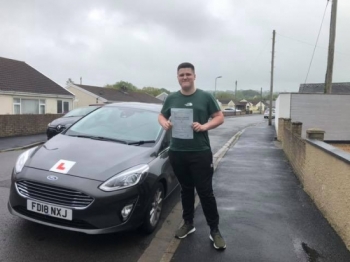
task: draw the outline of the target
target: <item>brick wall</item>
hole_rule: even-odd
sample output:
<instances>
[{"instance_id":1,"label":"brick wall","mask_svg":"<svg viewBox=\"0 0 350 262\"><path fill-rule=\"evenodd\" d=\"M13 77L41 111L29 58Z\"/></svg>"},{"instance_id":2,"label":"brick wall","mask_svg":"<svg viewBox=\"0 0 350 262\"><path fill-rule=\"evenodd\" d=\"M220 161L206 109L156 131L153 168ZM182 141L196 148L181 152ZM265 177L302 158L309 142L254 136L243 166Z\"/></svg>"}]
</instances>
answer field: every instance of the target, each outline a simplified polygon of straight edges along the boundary
<instances>
[{"instance_id":1,"label":"brick wall","mask_svg":"<svg viewBox=\"0 0 350 262\"><path fill-rule=\"evenodd\" d=\"M26 115L0 115L0 137L19 136L38 134L45 133L47 128L48 123L49 123L55 119L61 117L63 114L49 114L39 115L30 114Z\"/></svg>"},{"instance_id":2,"label":"brick wall","mask_svg":"<svg viewBox=\"0 0 350 262\"><path fill-rule=\"evenodd\" d=\"M324 136L324 131L315 129L307 129L307 139L301 138L302 124L298 122L291 122L291 119L287 119L279 118L279 124L278 139L280 139L284 151L290 163L303 186L304 190L310 196L324 216L329 222L344 242L350 251L350 211L349 207L350 199L350 155L341 150L336 148L329 144L323 142Z\"/></svg>"}]
</instances>

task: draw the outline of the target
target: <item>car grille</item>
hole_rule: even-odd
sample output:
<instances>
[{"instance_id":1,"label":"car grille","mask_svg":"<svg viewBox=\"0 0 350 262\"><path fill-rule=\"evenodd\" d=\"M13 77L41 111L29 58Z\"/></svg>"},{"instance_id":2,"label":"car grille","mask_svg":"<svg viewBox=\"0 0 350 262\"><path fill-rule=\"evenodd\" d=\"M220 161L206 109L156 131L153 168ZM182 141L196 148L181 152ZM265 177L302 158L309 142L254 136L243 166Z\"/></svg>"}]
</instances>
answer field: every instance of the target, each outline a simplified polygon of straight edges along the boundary
<instances>
[{"instance_id":1,"label":"car grille","mask_svg":"<svg viewBox=\"0 0 350 262\"><path fill-rule=\"evenodd\" d=\"M73 208L84 208L91 204L94 199L90 196L78 191L40 183L31 181L20 181L16 183L17 189L22 196L37 200L68 207Z\"/></svg>"},{"instance_id":2,"label":"car grille","mask_svg":"<svg viewBox=\"0 0 350 262\"><path fill-rule=\"evenodd\" d=\"M28 211L25 207L21 206L17 206L12 208L16 211L21 214L31 218L50 223L62 226L78 228L83 229L96 229L96 227L86 222L86 221L74 219L70 221L69 220L65 220L41 214L30 211Z\"/></svg>"}]
</instances>

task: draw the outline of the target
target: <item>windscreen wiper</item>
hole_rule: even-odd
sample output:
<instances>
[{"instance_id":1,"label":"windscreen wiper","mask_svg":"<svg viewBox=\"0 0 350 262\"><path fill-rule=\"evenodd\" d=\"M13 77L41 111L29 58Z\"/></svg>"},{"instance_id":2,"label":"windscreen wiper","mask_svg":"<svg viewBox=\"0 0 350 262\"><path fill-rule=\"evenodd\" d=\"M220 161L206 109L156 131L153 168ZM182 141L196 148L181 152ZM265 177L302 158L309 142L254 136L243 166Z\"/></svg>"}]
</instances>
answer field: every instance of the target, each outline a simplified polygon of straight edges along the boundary
<instances>
[{"instance_id":1,"label":"windscreen wiper","mask_svg":"<svg viewBox=\"0 0 350 262\"><path fill-rule=\"evenodd\" d=\"M99 136L95 136L81 135L73 135L74 137L87 138L93 139L95 140L106 141L110 141L119 143L128 144L127 141L116 139L104 137Z\"/></svg>"},{"instance_id":2,"label":"windscreen wiper","mask_svg":"<svg viewBox=\"0 0 350 262\"><path fill-rule=\"evenodd\" d=\"M139 141L135 141L127 143L129 145L139 145L153 143L157 142L154 140L141 140Z\"/></svg>"}]
</instances>

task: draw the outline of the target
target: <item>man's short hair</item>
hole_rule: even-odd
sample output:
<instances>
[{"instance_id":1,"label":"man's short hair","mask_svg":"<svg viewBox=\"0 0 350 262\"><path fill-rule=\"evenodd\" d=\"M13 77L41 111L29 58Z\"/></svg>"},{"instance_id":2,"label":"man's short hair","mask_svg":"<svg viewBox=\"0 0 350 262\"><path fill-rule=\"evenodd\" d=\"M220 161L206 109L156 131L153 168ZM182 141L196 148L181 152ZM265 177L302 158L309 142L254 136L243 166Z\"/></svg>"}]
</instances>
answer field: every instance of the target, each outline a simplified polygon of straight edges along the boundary
<instances>
[{"instance_id":1,"label":"man's short hair","mask_svg":"<svg viewBox=\"0 0 350 262\"><path fill-rule=\"evenodd\" d=\"M182 63L178 66L177 71L178 71L183 68L190 68L194 71L192 72L195 72L195 68L194 65L188 62L183 62L185 63Z\"/></svg>"}]
</instances>

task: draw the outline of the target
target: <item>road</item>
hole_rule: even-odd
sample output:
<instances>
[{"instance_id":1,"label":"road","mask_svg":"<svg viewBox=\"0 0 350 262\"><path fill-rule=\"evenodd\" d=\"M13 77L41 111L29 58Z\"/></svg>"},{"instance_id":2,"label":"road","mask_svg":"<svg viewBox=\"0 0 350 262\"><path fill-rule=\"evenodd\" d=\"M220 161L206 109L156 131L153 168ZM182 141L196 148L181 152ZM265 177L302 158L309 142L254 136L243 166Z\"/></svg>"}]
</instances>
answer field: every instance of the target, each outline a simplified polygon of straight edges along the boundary
<instances>
[{"instance_id":1,"label":"road","mask_svg":"<svg viewBox=\"0 0 350 262\"><path fill-rule=\"evenodd\" d=\"M7 207L11 175L11 171L19 154L24 151L14 151L12 152L0 153L0 262L19 262L24 261L28 262L53 261L137 261L144 251L148 246L155 234L145 235L137 231L119 233L104 235L89 235L52 228L27 221L9 214ZM209 132L213 153L220 149L232 136L240 130L248 126L266 121L259 115L251 116L227 117L224 124L216 129ZM163 223L165 219L179 200L179 188L165 201L163 211L160 223Z\"/></svg>"}]
</instances>

